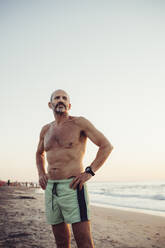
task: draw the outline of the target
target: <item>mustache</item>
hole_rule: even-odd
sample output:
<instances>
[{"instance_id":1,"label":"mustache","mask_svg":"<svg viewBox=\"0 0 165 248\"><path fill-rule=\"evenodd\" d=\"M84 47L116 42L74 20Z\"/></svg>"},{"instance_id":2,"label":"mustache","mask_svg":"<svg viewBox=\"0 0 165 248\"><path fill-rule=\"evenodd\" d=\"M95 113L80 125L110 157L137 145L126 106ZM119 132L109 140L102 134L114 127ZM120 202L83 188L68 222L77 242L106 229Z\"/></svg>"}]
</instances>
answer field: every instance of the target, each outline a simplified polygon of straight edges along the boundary
<instances>
[{"instance_id":1,"label":"mustache","mask_svg":"<svg viewBox=\"0 0 165 248\"><path fill-rule=\"evenodd\" d=\"M55 108L56 108L60 105L63 105L66 109L66 105L62 102L60 102L56 104Z\"/></svg>"}]
</instances>

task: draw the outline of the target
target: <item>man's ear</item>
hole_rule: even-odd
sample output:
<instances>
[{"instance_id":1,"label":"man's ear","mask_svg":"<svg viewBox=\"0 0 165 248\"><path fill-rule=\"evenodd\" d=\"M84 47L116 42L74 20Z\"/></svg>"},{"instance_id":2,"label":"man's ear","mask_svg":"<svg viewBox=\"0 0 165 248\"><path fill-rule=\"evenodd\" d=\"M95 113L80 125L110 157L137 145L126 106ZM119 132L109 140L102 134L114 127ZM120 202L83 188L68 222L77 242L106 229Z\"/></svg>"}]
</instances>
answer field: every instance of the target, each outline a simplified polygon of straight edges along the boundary
<instances>
[{"instance_id":1,"label":"man's ear","mask_svg":"<svg viewBox=\"0 0 165 248\"><path fill-rule=\"evenodd\" d=\"M51 102L48 102L48 107L52 109L52 105Z\"/></svg>"},{"instance_id":2,"label":"man's ear","mask_svg":"<svg viewBox=\"0 0 165 248\"><path fill-rule=\"evenodd\" d=\"M71 108L71 104L69 104L69 111Z\"/></svg>"}]
</instances>

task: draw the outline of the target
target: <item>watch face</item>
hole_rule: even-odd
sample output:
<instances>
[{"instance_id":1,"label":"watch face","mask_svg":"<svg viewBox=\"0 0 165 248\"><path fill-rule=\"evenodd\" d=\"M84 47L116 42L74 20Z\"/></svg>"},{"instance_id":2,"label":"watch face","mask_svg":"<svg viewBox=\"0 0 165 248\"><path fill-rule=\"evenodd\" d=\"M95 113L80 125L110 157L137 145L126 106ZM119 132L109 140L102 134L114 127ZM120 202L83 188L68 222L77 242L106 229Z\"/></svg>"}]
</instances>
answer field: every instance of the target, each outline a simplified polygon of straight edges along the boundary
<instances>
[{"instance_id":1,"label":"watch face","mask_svg":"<svg viewBox=\"0 0 165 248\"><path fill-rule=\"evenodd\" d=\"M93 177L95 174L90 167L86 167L85 172L91 174Z\"/></svg>"}]
</instances>

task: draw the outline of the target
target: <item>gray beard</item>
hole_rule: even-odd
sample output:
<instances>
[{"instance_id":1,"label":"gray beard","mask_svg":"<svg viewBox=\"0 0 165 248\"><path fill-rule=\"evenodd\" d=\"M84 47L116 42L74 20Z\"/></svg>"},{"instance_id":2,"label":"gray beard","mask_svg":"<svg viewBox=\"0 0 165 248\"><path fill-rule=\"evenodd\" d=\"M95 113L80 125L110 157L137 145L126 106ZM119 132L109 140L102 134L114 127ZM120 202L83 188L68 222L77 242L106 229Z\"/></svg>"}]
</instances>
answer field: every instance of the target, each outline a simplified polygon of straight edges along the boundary
<instances>
[{"instance_id":1,"label":"gray beard","mask_svg":"<svg viewBox=\"0 0 165 248\"><path fill-rule=\"evenodd\" d=\"M65 115L65 111L61 111L64 109L59 109L57 108L59 107L55 108L55 113L58 115Z\"/></svg>"},{"instance_id":2,"label":"gray beard","mask_svg":"<svg viewBox=\"0 0 165 248\"><path fill-rule=\"evenodd\" d=\"M64 112L55 110L55 113L58 115L64 115L66 113Z\"/></svg>"},{"instance_id":3,"label":"gray beard","mask_svg":"<svg viewBox=\"0 0 165 248\"><path fill-rule=\"evenodd\" d=\"M55 112L59 113L63 112L63 108L65 108L66 111L66 107L64 105L61 109L59 106L56 106L54 109Z\"/></svg>"}]
</instances>

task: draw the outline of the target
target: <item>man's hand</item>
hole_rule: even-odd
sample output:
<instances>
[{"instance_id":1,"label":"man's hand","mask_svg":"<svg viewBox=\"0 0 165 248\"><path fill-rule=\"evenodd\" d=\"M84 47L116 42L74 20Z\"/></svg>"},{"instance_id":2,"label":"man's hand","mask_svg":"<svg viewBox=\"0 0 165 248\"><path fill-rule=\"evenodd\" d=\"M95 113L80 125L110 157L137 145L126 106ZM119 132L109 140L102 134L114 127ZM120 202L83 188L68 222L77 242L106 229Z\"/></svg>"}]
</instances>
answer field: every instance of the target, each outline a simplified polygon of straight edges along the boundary
<instances>
[{"instance_id":1,"label":"man's hand","mask_svg":"<svg viewBox=\"0 0 165 248\"><path fill-rule=\"evenodd\" d=\"M93 176L85 172L82 173L74 178L72 182L70 184L70 188L76 189L79 184L79 190L81 190L83 186L84 183L89 180L89 179Z\"/></svg>"},{"instance_id":2,"label":"man's hand","mask_svg":"<svg viewBox=\"0 0 165 248\"><path fill-rule=\"evenodd\" d=\"M40 175L39 178L39 184L44 191L46 188L48 179L46 174L42 174L44 175Z\"/></svg>"}]
</instances>

